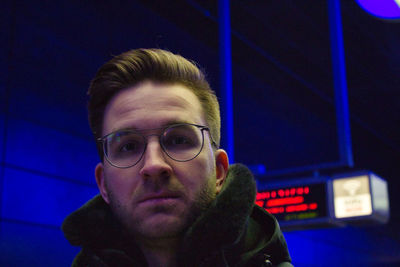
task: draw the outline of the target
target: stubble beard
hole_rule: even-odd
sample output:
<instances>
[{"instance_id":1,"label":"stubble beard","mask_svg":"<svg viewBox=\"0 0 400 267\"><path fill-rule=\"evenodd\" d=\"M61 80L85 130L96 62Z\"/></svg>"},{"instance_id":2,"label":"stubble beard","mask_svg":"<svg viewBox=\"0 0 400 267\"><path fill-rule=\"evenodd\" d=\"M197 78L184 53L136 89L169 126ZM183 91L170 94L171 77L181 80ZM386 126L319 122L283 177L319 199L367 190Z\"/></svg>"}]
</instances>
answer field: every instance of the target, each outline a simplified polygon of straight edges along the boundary
<instances>
[{"instance_id":1,"label":"stubble beard","mask_svg":"<svg viewBox=\"0 0 400 267\"><path fill-rule=\"evenodd\" d=\"M116 198L114 192L110 191L106 181L105 184L110 202L109 204L112 212L119 222L124 227L123 231L130 236L134 238L140 236L140 239L148 237L156 239L163 238L183 237L186 231L194 222L200 216L208 209L216 197L215 182L216 177L207 178L189 207L186 207L187 211L185 216L181 220L180 225L176 227L173 231L169 230L152 236L144 233L141 221L137 218L132 218L132 214L130 213L129 206L125 206ZM165 212L166 209L162 207L156 207L153 211L160 212Z\"/></svg>"}]
</instances>

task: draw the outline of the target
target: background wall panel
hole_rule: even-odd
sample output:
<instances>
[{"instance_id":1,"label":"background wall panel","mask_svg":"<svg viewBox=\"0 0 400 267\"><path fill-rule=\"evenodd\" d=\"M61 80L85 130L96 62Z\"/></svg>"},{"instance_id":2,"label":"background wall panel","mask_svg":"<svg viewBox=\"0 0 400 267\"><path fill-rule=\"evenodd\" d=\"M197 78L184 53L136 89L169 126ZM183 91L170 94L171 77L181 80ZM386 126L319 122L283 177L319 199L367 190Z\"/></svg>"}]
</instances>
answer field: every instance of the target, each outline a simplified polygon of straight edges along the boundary
<instances>
[{"instance_id":1,"label":"background wall panel","mask_svg":"<svg viewBox=\"0 0 400 267\"><path fill-rule=\"evenodd\" d=\"M10 222L4 221L0 221L0 266L54 266L65 267L70 266L74 256L78 253L79 249L75 247L71 247L64 237L60 229L56 228L50 228L27 224Z\"/></svg>"},{"instance_id":2,"label":"background wall panel","mask_svg":"<svg viewBox=\"0 0 400 267\"><path fill-rule=\"evenodd\" d=\"M10 113L21 118L28 119L50 125L69 132L75 132L82 135L90 136L86 118L86 89L90 81L83 78L95 71L88 55L72 47L63 45L56 37L36 27L28 21L25 25L20 25L22 33L17 32L16 43L12 64L14 71L10 77L9 85L10 95L9 103ZM79 96L76 93L77 88L81 89Z\"/></svg>"},{"instance_id":3,"label":"background wall panel","mask_svg":"<svg viewBox=\"0 0 400 267\"><path fill-rule=\"evenodd\" d=\"M57 130L42 126L22 120L10 119L8 124L7 133L7 140L6 163L26 169L30 169L59 177L65 179L73 180L88 184L95 185L94 176L94 169L99 159L94 142L89 139L84 139L61 132Z\"/></svg>"},{"instance_id":4,"label":"background wall panel","mask_svg":"<svg viewBox=\"0 0 400 267\"><path fill-rule=\"evenodd\" d=\"M13 32L12 23L12 16L11 12L4 12L0 17L0 25L4 25L4 27L1 27L0 34L0 48L1 46L0 53L0 112L6 112L6 90L7 82L9 79L9 66L8 62L9 56L11 52L12 42L12 30ZM7 1L2 2L2 8L6 9L11 11L11 1L5 0Z\"/></svg>"},{"instance_id":5,"label":"background wall panel","mask_svg":"<svg viewBox=\"0 0 400 267\"><path fill-rule=\"evenodd\" d=\"M4 113L6 110L7 105L6 98L7 100L6 91L6 83L5 79L0 79L0 113ZM6 70L0 67L0 71L8 72Z\"/></svg>"},{"instance_id":6,"label":"background wall panel","mask_svg":"<svg viewBox=\"0 0 400 267\"><path fill-rule=\"evenodd\" d=\"M3 161L4 145L5 145L4 141L5 125L5 117L3 113L0 113L0 165L2 165Z\"/></svg>"},{"instance_id":7,"label":"background wall panel","mask_svg":"<svg viewBox=\"0 0 400 267\"><path fill-rule=\"evenodd\" d=\"M292 244L292 249L290 252L296 266L397 266L395 262L398 255L399 245L378 226L374 227L350 227L330 229L318 229L302 231L286 232L285 235L288 244Z\"/></svg>"},{"instance_id":8,"label":"background wall panel","mask_svg":"<svg viewBox=\"0 0 400 267\"><path fill-rule=\"evenodd\" d=\"M59 227L66 216L98 193L97 187L93 186L87 186L56 179L6 167L4 171L3 193L2 200L2 212L1 217L5 219L32 223L36 224L51 225L55 227Z\"/></svg>"},{"instance_id":9,"label":"background wall panel","mask_svg":"<svg viewBox=\"0 0 400 267\"><path fill-rule=\"evenodd\" d=\"M86 93L84 86L79 95L75 91L79 86L73 84L65 77L61 73L57 76L50 77L48 73L44 70L40 71L36 70L30 65L26 65L18 64L17 66L19 71L13 76L15 77L10 83L9 113L14 117L28 120L61 130L65 132L81 136L87 139L92 138L87 121L86 100Z\"/></svg>"},{"instance_id":10,"label":"background wall panel","mask_svg":"<svg viewBox=\"0 0 400 267\"><path fill-rule=\"evenodd\" d=\"M23 1L16 2L17 8L16 16L17 26L17 35L22 42L17 42L17 49L22 49L29 58L36 55L40 55L40 53L31 53L32 49L36 51L40 51L40 44L46 44L41 51L45 53L45 49L50 44L60 47L69 48L73 49L77 52L81 52L80 56L87 54L95 54L99 51L102 52L109 49L109 45L111 41L109 38L110 28L108 12L110 10L103 5L108 1L67 1L63 0L57 1L50 1L46 0L41 2ZM43 62L47 60L54 60L64 58L61 52L58 57L52 58L42 58ZM92 42L99 39L100 36L103 42ZM33 44L30 49L27 44ZM27 29L33 30L32 34ZM63 59L68 61L68 58Z\"/></svg>"},{"instance_id":11,"label":"background wall panel","mask_svg":"<svg viewBox=\"0 0 400 267\"><path fill-rule=\"evenodd\" d=\"M239 137L235 139L235 148L246 153L238 153L236 157L237 162L241 162L252 165L263 163L266 168L267 172L279 169L298 167L325 162L338 162L339 156L337 152L336 131L329 119L300 105L277 88L268 84L239 67L235 67L234 72L234 114L235 122L234 129L235 135ZM240 88L240 82L246 79L246 88Z\"/></svg>"}]
</instances>

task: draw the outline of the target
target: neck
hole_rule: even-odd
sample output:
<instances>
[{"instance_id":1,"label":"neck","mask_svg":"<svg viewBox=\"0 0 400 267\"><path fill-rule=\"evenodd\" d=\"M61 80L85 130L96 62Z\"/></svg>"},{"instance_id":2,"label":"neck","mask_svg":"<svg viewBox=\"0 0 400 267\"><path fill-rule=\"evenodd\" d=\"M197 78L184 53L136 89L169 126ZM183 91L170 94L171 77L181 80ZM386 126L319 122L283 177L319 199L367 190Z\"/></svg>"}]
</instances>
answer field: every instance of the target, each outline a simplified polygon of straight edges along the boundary
<instances>
[{"instance_id":1,"label":"neck","mask_svg":"<svg viewBox=\"0 0 400 267\"><path fill-rule=\"evenodd\" d=\"M141 249L145 257L149 267L171 267L176 266L176 260L177 252L180 242L180 240L176 238L167 238L169 239L147 240L141 240L138 242Z\"/></svg>"}]
</instances>

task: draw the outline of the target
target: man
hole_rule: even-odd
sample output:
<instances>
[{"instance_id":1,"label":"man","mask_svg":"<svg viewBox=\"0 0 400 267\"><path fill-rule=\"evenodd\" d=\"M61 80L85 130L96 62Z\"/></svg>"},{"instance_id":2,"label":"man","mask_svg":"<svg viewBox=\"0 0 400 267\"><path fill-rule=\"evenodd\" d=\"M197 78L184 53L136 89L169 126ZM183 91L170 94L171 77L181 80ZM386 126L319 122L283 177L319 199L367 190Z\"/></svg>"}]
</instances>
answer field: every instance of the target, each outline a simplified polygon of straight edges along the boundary
<instances>
[{"instance_id":1,"label":"man","mask_svg":"<svg viewBox=\"0 0 400 267\"><path fill-rule=\"evenodd\" d=\"M254 179L246 166L235 164L229 168L227 152L219 148L220 136L220 118L218 101L201 71L193 63L182 57L160 49L136 49L115 57L100 68L92 82L89 89L90 100L88 105L90 125L96 139L101 160L95 168L95 177L100 193L78 210L67 217L62 226L65 235L72 245L82 246L82 250L75 258L72 266L292 266L284 238L275 219L264 210L254 205L256 191Z\"/></svg>"}]
</instances>

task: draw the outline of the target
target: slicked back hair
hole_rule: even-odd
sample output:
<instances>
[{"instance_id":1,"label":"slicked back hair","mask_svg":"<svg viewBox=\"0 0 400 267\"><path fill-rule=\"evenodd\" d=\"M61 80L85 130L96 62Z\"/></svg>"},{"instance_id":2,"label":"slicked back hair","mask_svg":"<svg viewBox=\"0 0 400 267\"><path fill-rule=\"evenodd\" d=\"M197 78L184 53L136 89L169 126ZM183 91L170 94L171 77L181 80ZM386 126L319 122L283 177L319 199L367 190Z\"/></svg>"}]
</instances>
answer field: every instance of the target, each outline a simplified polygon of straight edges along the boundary
<instances>
[{"instance_id":1,"label":"slicked back hair","mask_svg":"<svg viewBox=\"0 0 400 267\"><path fill-rule=\"evenodd\" d=\"M204 74L195 63L181 56L165 50L157 49L134 49L116 56L100 67L90 85L88 92L89 97L88 108L88 112L89 124L96 140L103 135L102 131L106 106L117 93L145 81L152 81L167 84L180 84L186 87L194 93L200 101L204 118L208 127L210 128L210 133L218 148L220 144L220 113L219 104L216 96L206 79ZM101 144L97 143L97 148L101 159L103 160L103 154Z\"/></svg>"}]
</instances>

